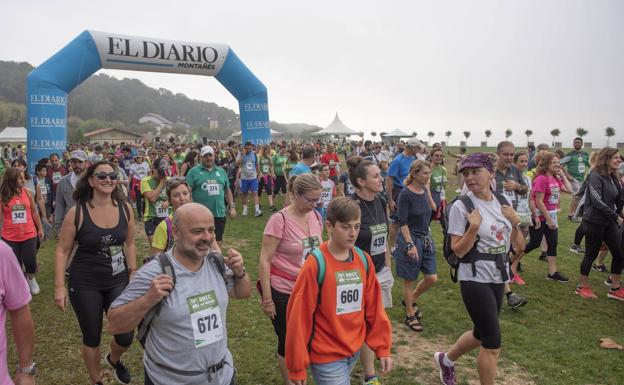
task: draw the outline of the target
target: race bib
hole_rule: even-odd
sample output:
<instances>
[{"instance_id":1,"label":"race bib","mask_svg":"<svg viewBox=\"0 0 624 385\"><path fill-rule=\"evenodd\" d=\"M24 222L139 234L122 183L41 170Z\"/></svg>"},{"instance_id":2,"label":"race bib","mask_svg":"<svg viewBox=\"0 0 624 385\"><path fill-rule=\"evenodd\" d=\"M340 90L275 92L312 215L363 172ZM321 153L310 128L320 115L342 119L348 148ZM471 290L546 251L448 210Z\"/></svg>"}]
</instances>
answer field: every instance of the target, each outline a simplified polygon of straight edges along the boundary
<instances>
[{"instance_id":1,"label":"race bib","mask_svg":"<svg viewBox=\"0 0 624 385\"><path fill-rule=\"evenodd\" d=\"M585 165L586 164L582 163L582 159L581 157L579 160L581 163L579 163L578 168L578 172L582 174L586 173L585 172Z\"/></svg>"},{"instance_id":2,"label":"race bib","mask_svg":"<svg viewBox=\"0 0 624 385\"><path fill-rule=\"evenodd\" d=\"M513 190L503 190L504 194L505 195L510 198L511 201L513 201L515 200L515 196L516 192Z\"/></svg>"},{"instance_id":3,"label":"race bib","mask_svg":"<svg viewBox=\"0 0 624 385\"><path fill-rule=\"evenodd\" d=\"M386 223L370 226L371 237L370 254L373 255L377 255L386 252L387 246L387 239L388 231Z\"/></svg>"},{"instance_id":4,"label":"race bib","mask_svg":"<svg viewBox=\"0 0 624 385\"><path fill-rule=\"evenodd\" d=\"M114 276L126 270L125 262L125 258L123 252L123 246L118 245L114 245L109 247L109 252L111 259L112 275Z\"/></svg>"},{"instance_id":5,"label":"race bib","mask_svg":"<svg viewBox=\"0 0 624 385\"><path fill-rule=\"evenodd\" d=\"M330 168L334 168L335 164L335 161L334 160L330 160L329 162L329 166Z\"/></svg>"},{"instance_id":6,"label":"race bib","mask_svg":"<svg viewBox=\"0 0 624 385\"><path fill-rule=\"evenodd\" d=\"M52 179L52 180L54 184L58 184L60 182L62 175L61 177L61 172L53 172Z\"/></svg>"},{"instance_id":7,"label":"race bib","mask_svg":"<svg viewBox=\"0 0 624 385\"><path fill-rule=\"evenodd\" d=\"M347 195L352 195L355 191L355 189L353 185L352 185L348 180L346 184L347 186Z\"/></svg>"},{"instance_id":8,"label":"race bib","mask_svg":"<svg viewBox=\"0 0 624 385\"><path fill-rule=\"evenodd\" d=\"M323 189L323 190L321 193L321 201L323 202L327 202L331 201L332 197L332 190L330 189Z\"/></svg>"},{"instance_id":9,"label":"race bib","mask_svg":"<svg viewBox=\"0 0 624 385\"><path fill-rule=\"evenodd\" d=\"M303 248L302 261L302 265L308 255L312 250L320 245L320 241L318 237L314 236L315 237L303 238L302 241Z\"/></svg>"},{"instance_id":10,"label":"race bib","mask_svg":"<svg viewBox=\"0 0 624 385\"><path fill-rule=\"evenodd\" d=\"M190 315L190 320L194 335L195 347L198 348L209 345L221 340L224 335L224 329L221 320L221 316L216 295L214 290L208 292L189 297L186 300Z\"/></svg>"},{"instance_id":11,"label":"race bib","mask_svg":"<svg viewBox=\"0 0 624 385\"><path fill-rule=\"evenodd\" d=\"M42 195L47 195L47 193L48 193L46 184L40 184L39 187L40 187L40 191Z\"/></svg>"},{"instance_id":12,"label":"race bib","mask_svg":"<svg viewBox=\"0 0 624 385\"><path fill-rule=\"evenodd\" d=\"M206 183L206 190L208 194L208 195L212 196L219 195L220 193L220 186L217 182L216 180L208 180Z\"/></svg>"},{"instance_id":13,"label":"race bib","mask_svg":"<svg viewBox=\"0 0 624 385\"><path fill-rule=\"evenodd\" d=\"M262 173L267 174L269 173L270 168L268 164L263 164L262 167Z\"/></svg>"},{"instance_id":14,"label":"race bib","mask_svg":"<svg viewBox=\"0 0 624 385\"><path fill-rule=\"evenodd\" d=\"M342 315L360 311L362 308L363 285L359 270L350 270L348 271L339 271L335 273L336 283L336 315Z\"/></svg>"},{"instance_id":15,"label":"race bib","mask_svg":"<svg viewBox=\"0 0 624 385\"><path fill-rule=\"evenodd\" d=\"M12 223L15 224L23 224L27 223L26 213L26 209L25 205L21 204L17 204L19 205L13 205L12 208Z\"/></svg>"},{"instance_id":16,"label":"race bib","mask_svg":"<svg viewBox=\"0 0 624 385\"><path fill-rule=\"evenodd\" d=\"M255 165L253 161L250 161L246 162L246 169L251 172L253 172L255 168Z\"/></svg>"},{"instance_id":17,"label":"race bib","mask_svg":"<svg viewBox=\"0 0 624 385\"><path fill-rule=\"evenodd\" d=\"M156 215L157 217L162 218L166 217L170 214L169 213L168 207L166 208L163 207L163 201L158 201L155 203Z\"/></svg>"},{"instance_id":18,"label":"race bib","mask_svg":"<svg viewBox=\"0 0 624 385\"><path fill-rule=\"evenodd\" d=\"M549 204L553 204L554 205L559 203L560 196L560 192L559 187L552 186L551 189L551 194L549 197Z\"/></svg>"}]
</instances>

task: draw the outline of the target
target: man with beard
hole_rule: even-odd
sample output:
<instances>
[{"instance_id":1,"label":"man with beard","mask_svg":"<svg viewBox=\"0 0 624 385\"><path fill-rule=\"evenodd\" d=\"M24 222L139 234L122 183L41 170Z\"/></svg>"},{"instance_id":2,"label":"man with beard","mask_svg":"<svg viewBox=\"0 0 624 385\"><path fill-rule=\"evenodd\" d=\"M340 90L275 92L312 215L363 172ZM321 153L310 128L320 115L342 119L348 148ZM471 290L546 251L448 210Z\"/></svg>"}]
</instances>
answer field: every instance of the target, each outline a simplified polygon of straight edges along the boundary
<instances>
[{"instance_id":1,"label":"man with beard","mask_svg":"<svg viewBox=\"0 0 624 385\"><path fill-rule=\"evenodd\" d=\"M229 298L248 298L251 290L250 280L243 265L243 258L238 251L231 249L222 257L216 240L214 219L209 209L199 203L188 203L175 210L172 231L176 244L165 255L174 272L175 284L171 276L162 273L163 267L158 257L140 269L121 295L113 302L107 316L109 331L115 334L119 331L130 331L136 328L150 309L162 301L158 315L153 319L144 347L145 384L216 385L234 384L234 366L232 356L227 346L226 312Z\"/></svg>"},{"instance_id":2,"label":"man with beard","mask_svg":"<svg viewBox=\"0 0 624 385\"><path fill-rule=\"evenodd\" d=\"M73 196L73 193L77 183L87 167L87 154L81 150L76 150L71 152L70 157L70 164L72 172L61 178L58 184L56 194L54 216L54 220L56 228L59 229L68 210L75 204Z\"/></svg>"},{"instance_id":3,"label":"man with beard","mask_svg":"<svg viewBox=\"0 0 624 385\"><path fill-rule=\"evenodd\" d=\"M567 178L570 180L572 188L572 196L573 198L570 206L570 210L568 216L571 221L578 205L579 200L576 196L585 178L586 170L588 170L590 166L589 159L589 154L586 152L581 150L583 145L583 139L577 136L573 141L573 146L574 150L569 152L560 160L560 164L565 167L566 175L572 178Z\"/></svg>"}]
</instances>

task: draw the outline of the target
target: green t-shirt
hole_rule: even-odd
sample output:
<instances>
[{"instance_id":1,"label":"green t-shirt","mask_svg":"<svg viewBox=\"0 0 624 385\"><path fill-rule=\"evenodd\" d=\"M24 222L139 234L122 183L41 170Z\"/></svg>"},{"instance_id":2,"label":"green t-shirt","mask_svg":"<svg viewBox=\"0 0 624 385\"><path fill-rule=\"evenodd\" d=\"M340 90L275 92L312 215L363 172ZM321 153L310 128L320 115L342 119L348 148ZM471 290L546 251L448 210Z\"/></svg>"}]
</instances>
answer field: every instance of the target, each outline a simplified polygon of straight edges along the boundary
<instances>
[{"instance_id":1,"label":"green t-shirt","mask_svg":"<svg viewBox=\"0 0 624 385\"><path fill-rule=\"evenodd\" d=\"M586 171L589 167L589 156L587 152L573 150L564 156L560 161L561 165L566 165L567 172L575 179L581 182L584 180Z\"/></svg>"},{"instance_id":2,"label":"green t-shirt","mask_svg":"<svg viewBox=\"0 0 624 385\"><path fill-rule=\"evenodd\" d=\"M278 154L277 154L272 157L273 162L274 172L276 176L284 176L284 168L288 158L286 156L282 156Z\"/></svg>"},{"instance_id":3,"label":"green t-shirt","mask_svg":"<svg viewBox=\"0 0 624 385\"><path fill-rule=\"evenodd\" d=\"M225 202L224 198L227 190L230 186L227 174L221 167L215 166L209 171L204 165L200 164L191 169L186 176L186 180L191 190L193 201L202 204L211 210L215 218L222 218L226 216Z\"/></svg>"},{"instance_id":4,"label":"green t-shirt","mask_svg":"<svg viewBox=\"0 0 624 385\"><path fill-rule=\"evenodd\" d=\"M166 190L164 187L155 203L151 203L148 199L144 199L144 220L148 220L155 217L159 217L164 218L170 214L170 207L164 208L162 206L167 200ZM153 191L158 185L158 181L152 178L152 176L148 176L141 179L140 186L141 193L143 196L146 192Z\"/></svg>"},{"instance_id":5,"label":"green t-shirt","mask_svg":"<svg viewBox=\"0 0 624 385\"><path fill-rule=\"evenodd\" d=\"M430 179L430 183L431 191L435 191L440 192L444 189L447 181L447 171L444 166L438 165L440 166L434 166L431 172Z\"/></svg>"},{"instance_id":6,"label":"green t-shirt","mask_svg":"<svg viewBox=\"0 0 624 385\"><path fill-rule=\"evenodd\" d=\"M271 158L270 157L266 157L262 155L258 157L259 164L260 166L260 170L263 175L266 175L270 173L271 162Z\"/></svg>"},{"instance_id":7,"label":"green t-shirt","mask_svg":"<svg viewBox=\"0 0 624 385\"><path fill-rule=\"evenodd\" d=\"M297 161L293 161L287 160L285 164L284 165L284 171L290 174L290 172L298 163Z\"/></svg>"},{"instance_id":8,"label":"green t-shirt","mask_svg":"<svg viewBox=\"0 0 624 385\"><path fill-rule=\"evenodd\" d=\"M173 156L173 158L177 165L178 169L179 170L186 156L186 154L185 153L181 153Z\"/></svg>"}]
</instances>

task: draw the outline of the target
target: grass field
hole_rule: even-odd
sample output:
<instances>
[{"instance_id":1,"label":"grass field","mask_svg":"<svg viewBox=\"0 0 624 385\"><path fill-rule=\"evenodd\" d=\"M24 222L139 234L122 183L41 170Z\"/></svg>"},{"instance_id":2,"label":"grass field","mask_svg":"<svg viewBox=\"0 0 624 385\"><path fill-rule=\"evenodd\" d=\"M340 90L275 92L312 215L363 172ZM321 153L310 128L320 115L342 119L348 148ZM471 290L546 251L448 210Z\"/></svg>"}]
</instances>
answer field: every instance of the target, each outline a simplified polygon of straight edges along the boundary
<instances>
[{"instance_id":1,"label":"grass field","mask_svg":"<svg viewBox=\"0 0 624 385\"><path fill-rule=\"evenodd\" d=\"M529 299L529 304L518 310L503 309L500 316L503 338L498 384L585 385L624 385L623 351L599 348L600 337L609 337L624 344L624 304L606 298L606 288L603 284L606 274L591 272L590 278L594 291L601 297L596 301L584 300L573 294L578 275L581 256L568 251L576 225L560 218L559 255L559 269L572 279L566 284L546 281L546 264L538 260L536 251L524 257L523 264L525 271L522 275L528 284L515 290ZM435 350L448 348L461 333L472 327L460 297L458 286L450 280L447 266L438 250L439 282L418 301L424 315L422 322L426 331L417 334L408 330L403 324L403 310L400 305L401 282L397 280L394 287L395 307L389 310L395 333L393 352L396 369L383 380L386 385L439 384L431 357ZM85 368L80 357L81 335L72 309L62 313L53 304L53 263L55 242L47 241L39 252L40 272L38 279L42 291L31 303L36 326L36 361L40 371L37 377L37 384L88 384ZM237 368L237 383L243 385L280 384L275 357L276 341L270 321L260 311L258 294L254 292L249 300L231 301L228 314L229 346L234 355ZM225 246L239 249L245 258L247 269L253 280L257 279L257 268L262 232L269 213L266 209L263 218L239 217L228 221L225 236ZM475 356L474 352L457 363L459 384L475 384L477 380ZM124 359L134 376L133 384L142 384L142 349L135 342ZM140 258L147 249L145 234L140 230L137 242ZM431 228L439 247L441 240L441 229L435 222ZM9 368L12 373L16 362L14 348L10 345ZM110 336L104 334L101 352L107 353ZM569 206L569 197L563 196L563 218ZM354 373L353 384L358 384L359 364ZM108 372L105 383L114 383Z\"/></svg>"}]
</instances>

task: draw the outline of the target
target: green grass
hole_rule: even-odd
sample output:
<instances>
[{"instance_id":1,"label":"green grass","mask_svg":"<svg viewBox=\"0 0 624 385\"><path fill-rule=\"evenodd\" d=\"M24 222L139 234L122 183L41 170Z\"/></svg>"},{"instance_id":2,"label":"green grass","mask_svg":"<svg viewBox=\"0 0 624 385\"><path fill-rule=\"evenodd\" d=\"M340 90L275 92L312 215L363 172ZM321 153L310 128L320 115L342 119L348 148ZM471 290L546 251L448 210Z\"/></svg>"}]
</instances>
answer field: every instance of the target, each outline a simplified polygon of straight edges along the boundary
<instances>
[{"instance_id":1,"label":"green grass","mask_svg":"<svg viewBox=\"0 0 624 385\"><path fill-rule=\"evenodd\" d=\"M576 225L561 219L558 268L572 279L567 285L545 280L546 264L537 260L537 250L523 258L527 286L515 289L529 299L529 304L515 312L503 307L500 317L503 337L503 348L500 361L501 371L529 376L536 384L553 385L598 384L615 385L624 383L624 368L621 351L599 348L600 337L609 337L624 344L624 304L606 299L606 288L602 283L607 274L592 272L589 279L600 298L596 301L584 300L573 294L582 256L568 252ZM86 371L80 357L81 335L73 312L70 307L64 314L53 305L53 258L55 242L50 241L44 244L38 255L42 270L38 278L42 291L31 303L36 326L36 348L35 359L39 367L38 384L88 384ZM423 323L426 330L422 333L401 332L402 338L394 341L393 353L399 346L425 358L407 367L400 366L384 379L386 384L404 385L437 383L430 357L429 345L449 346L463 332L472 326L460 297L458 286L450 280L447 266L440 254L441 230L435 222L431 227L438 247L438 269L440 281L418 301L424 314ZM228 314L229 346L234 355L238 370L237 383L243 385L280 384L275 357L276 342L271 323L260 310L258 294L254 290L250 300L231 301ZM225 236L225 245L235 247L243 253L249 274L255 281L263 227L270 214L266 209L263 218L241 217L228 221ZM134 375L133 383L142 384L142 350L136 342L123 359ZM395 307L388 311L395 328L405 329L400 301L402 283L397 279L394 288ZM458 361L459 384L467 384L469 378L474 380L475 355L474 353ZM141 230L137 243L140 258L147 249L144 234ZM9 368L12 373L16 361L13 345L10 340ZM110 336L104 333L102 341L102 353L107 352ZM569 197L563 196L563 218L569 206Z\"/></svg>"}]
</instances>

